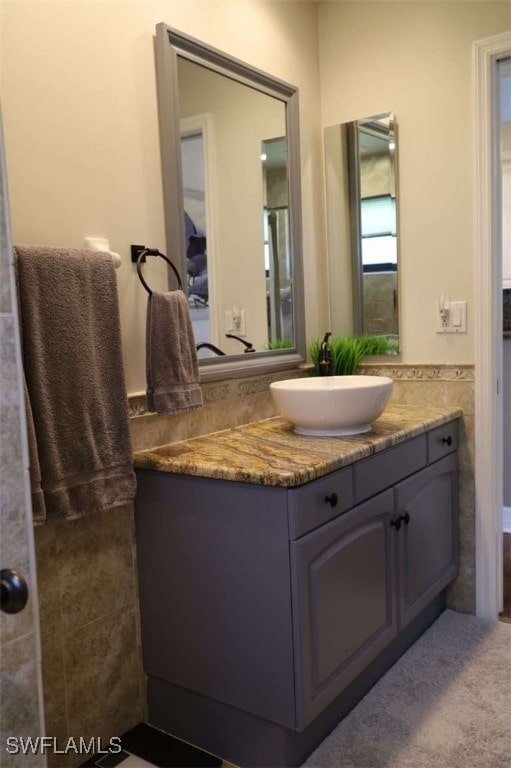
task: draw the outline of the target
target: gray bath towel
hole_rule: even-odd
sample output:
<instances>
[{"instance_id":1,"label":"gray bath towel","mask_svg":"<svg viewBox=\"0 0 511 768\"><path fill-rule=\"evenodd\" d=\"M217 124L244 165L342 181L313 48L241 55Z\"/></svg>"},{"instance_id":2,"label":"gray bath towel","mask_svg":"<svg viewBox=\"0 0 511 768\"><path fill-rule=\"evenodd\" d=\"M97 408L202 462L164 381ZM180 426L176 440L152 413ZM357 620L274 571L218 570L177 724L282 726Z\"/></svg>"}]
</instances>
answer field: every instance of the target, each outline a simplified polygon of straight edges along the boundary
<instances>
[{"instance_id":1,"label":"gray bath towel","mask_svg":"<svg viewBox=\"0 0 511 768\"><path fill-rule=\"evenodd\" d=\"M147 403L149 411L155 411L159 414L167 414L194 410L202 407L203 401L199 382L198 363L195 342L187 298L181 290L169 292L153 291L149 297L147 307L146 342Z\"/></svg>"},{"instance_id":2,"label":"gray bath towel","mask_svg":"<svg viewBox=\"0 0 511 768\"><path fill-rule=\"evenodd\" d=\"M113 263L109 254L73 249L38 246L15 246L15 262L26 387L28 399L27 414L32 487L35 522L77 518L86 514L124 504L134 497L135 483L126 391L122 357L117 288Z\"/></svg>"},{"instance_id":3,"label":"gray bath towel","mask_svg":"<svg viewBox=\"0 0 511 768\"><path fill-rule=\"evenodd\" d=\"M25 408L27 428L27 436L29 455L29 463L33 521L36 526L46 522L46 507L42 485L41 471L37 449L37 442L31 404L25 378L24 383L24 392Z\"/></svg>"}]
</instances>

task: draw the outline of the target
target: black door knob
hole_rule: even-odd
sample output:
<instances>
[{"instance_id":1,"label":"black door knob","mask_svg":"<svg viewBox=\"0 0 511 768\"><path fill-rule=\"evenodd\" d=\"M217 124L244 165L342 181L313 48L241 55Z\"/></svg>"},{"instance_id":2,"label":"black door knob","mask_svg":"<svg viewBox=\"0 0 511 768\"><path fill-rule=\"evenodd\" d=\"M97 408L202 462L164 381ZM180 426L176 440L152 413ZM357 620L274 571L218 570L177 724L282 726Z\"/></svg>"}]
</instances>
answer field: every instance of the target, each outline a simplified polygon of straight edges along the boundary
<instances>
[{"instance_id":1,"label":"black door knob","mask_svg":"<svg viewBox=\"0 0 511 768\"><path fill-rule=\"evenodd\" d=\"M410 521L410 516L408 512L405 513L405 514L401 516L402 521L403 521L407 526Z\"/></svg>"},{"instance_id":2,"label":"black door knob","mask_svg":"<svg viewBox=\"0 0 511 768\"><path fill-rule=\"evenodd\" d=\"M26 580L20 573L13 569L2 569L0 572L0 604L1 610L7 613L13 614L21 612L27 603L28 597L28 588Z\"/></svg>"},{"instance_id":3,"label":"black door knob","mask_svg":"<svg viewBox=\"0 0 511 768\"><path fill-rule=\"evenodd\" d=\"M452 436L451 435L447 435L449 436L442 438L442 442L448 444L446 445L451 446L453 442Z\"/></svg>"},{"instance_id":4,"label":"black door knob","mask_svg":"<svg viewBox=\"0 0 511 768\"><path fill-rule=\"evenodd\" d=\"M338 497L336 493L332 493L331 495L325 497L325 502L330 504L332 506L330 507L335 507L337 505L338 501Z\"/></svg>"}]
</instances>

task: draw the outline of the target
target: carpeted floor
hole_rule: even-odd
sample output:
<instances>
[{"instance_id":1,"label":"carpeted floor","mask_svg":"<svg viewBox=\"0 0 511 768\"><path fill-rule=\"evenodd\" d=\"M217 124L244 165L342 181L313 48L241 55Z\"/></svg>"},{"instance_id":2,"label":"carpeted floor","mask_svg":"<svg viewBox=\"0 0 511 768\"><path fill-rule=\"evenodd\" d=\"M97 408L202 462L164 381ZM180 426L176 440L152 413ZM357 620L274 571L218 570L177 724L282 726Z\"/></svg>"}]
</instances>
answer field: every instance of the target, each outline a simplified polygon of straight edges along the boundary
<instances>
[{"instance_id":1,"label":"carpeted floor","mask_svg":"<svg viewBox=\"0 0 511 768\"><path fill-rule=\"evenodd\" d=\"M446 611L406 653L309 757L304 765L325 768L511 768L511 624L486 622L473 616Z\"/></svg>"}]
</instances>

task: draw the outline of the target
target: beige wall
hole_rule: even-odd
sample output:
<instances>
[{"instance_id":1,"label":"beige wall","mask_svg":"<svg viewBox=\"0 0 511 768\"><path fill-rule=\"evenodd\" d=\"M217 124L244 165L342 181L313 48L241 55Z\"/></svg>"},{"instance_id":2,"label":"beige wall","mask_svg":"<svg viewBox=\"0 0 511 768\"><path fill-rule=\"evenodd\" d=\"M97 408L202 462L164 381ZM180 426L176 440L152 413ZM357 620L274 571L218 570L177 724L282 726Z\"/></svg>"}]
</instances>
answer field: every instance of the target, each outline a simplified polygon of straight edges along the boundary
<instances>
[{"instance_id":1,"label":"beige wall","mask_svg":"<svg viewBox=\"0 0 511 768\"><path fill-rule=\"evenodd\" d=\"M328 2L320 4L318 17L322 105L322 126L328 126L391 110L395 111L399 132L400 250L402 346L404 362L474 362L473 295L473 115L472 44L475 40L511 29L511 2L437 2ZM435 301L441 292L453 299L468 301L468 333L462 336L436 335Z\"/></svg>"},{"instance_id":2,"label":"beige wall","mask_svg":"<svg viewBox=\"0 0 511 768\"><path fill-rule=\"evenodd\" d=\"M153 47L154 26L161 20L300 87L300 112L307 335L309 339L327 329L327 282L323 190L322 127L391 109L396 111L400 132L401 262L403 362L473 362L473 289L472 100L471 45L474 40L511 28L511 2L328 2L324 3L229 0L138 2L4 0L0 5L2 30L1 81L14 238L19 241L81 246L85 235L107 236L124 261L118 273L124 350L129 392L144 390L143 348L145 297L128 257L128 244L138 242L165 248ZM435 334L435 300L440 293L468 301L468 334L457 337ZM152 262L151 283L157 288L165 273Z\"/></svg>"},{"instance_id":3,"label":"beige wall","mask_svg":"<svg viewBox=\"0 0 511 768\"><path fill-rule=\"evenodd\" d=\"M134 392L145 390L144 337L146 295L129 260L129 244L140 243L165 248L153 42L156 24L162 21L299 87L304 222L303 229L307 294L307 321L311 334L326 326L326 275L323 243L317 37L315 5L305 2L185 0L137 1L74 0L70 2L4 0L0 4L1 38L1 83L14 241L82 247L84 235L108 236L112 249L122 254L123 263L118 272L121 318L128 390ZM151 285L158 288L165 275L164 269L156 276L157 262L151 262Z\"/></svg>"}]
</instances>

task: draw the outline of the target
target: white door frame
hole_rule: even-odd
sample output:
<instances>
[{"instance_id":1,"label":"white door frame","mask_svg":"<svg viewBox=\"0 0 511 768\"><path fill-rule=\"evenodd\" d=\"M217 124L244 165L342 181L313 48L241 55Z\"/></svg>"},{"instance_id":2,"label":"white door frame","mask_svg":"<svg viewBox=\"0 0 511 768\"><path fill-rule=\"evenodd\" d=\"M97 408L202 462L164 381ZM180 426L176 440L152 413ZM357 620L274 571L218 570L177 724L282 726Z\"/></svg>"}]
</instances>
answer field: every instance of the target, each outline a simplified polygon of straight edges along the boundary
<instances>
[{"instance_id":1,"label":"white door frame","mask_svg":"<svg viewBox=\"0 0 511 768\"><path fill-rule=\"evenodd\" d=\"M188 135L201 134L204 154L203 160L204 170L207 248L207 255L210 337L210 341L218 346L221 342L222 337L221 328L220 305L218 299L218 277L219 271L217 255L218 251L217 245L218 241L217 188L216 178L217 178L216 164L214 118L211 113L203 113L181 118L180 123L181 138Z\"/></svg>"},{"instance_id":2,"label":"white door frame","mask_svg":"<svg viewBox=\"0 0 511 768\"><path fill-rule=\"evenodd\" d=\"M497 99L497 61L511 55L511 31L474 42L473 51L475 90L475 293L475 477L476 614L495 621L502 606L503 555L502 528L503 484L502 324L502 259L501 194L497 176L494 171L499 160Z\"/></svg>"}]
</instances>

